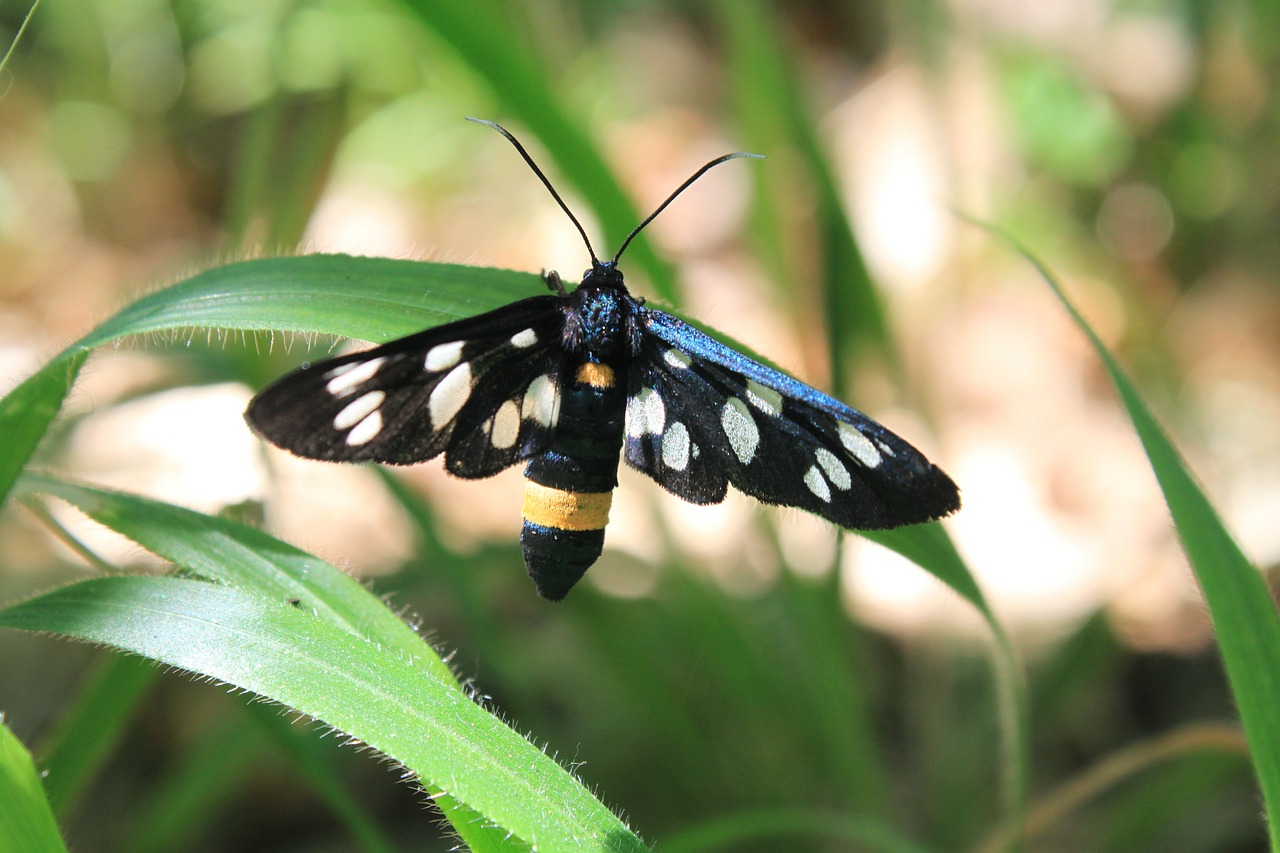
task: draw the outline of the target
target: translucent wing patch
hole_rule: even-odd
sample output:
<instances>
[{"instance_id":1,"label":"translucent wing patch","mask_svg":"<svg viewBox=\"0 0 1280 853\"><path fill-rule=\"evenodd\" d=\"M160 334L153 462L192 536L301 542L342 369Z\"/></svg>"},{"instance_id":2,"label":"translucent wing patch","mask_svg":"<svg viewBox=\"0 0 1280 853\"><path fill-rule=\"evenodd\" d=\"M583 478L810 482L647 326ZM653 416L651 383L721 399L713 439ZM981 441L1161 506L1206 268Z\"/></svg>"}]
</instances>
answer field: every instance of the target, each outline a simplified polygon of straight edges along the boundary
<instances>
[{"instance_id":1,"label":"translucent wing patch","mask_svg":"<svg viewBox=\"0 0 1280 853\"><path fill-rule=\"evenodd\" d=\"M629 373L626 461L678 496L701 504L723 500L727 483L764 502L801 508L850 529L882 529L940 518L960 507L957 486L911 445L865 415L788 376L743 356L669 314L649 309L639 309L643 331L641 349Z\"/></svg>"},{"instance_id":2,"label":"translucent wing patch","mask_svg":"<svg viewBox=\"0 0 1280 853\"><path fill-rule=\"evenodd\" d=\"M289 374L253 398L245 417L257 434L298 456L329 461L413 464L445 453L446 468L456 475L471 478L489 476L545 449L558 421L561 360L560 331L563 320L556 296L538 296L484 314L428 330L373 349L313 364Z\"/></svg>"},{"instance_id":3,"label":"translucent wing patch","mask_svg":"<svg viewBox=\"0 0 1280 853\"><path fill-rule=\"evenodd\" d=\"M726 496L729 472L722 463L722 454L707 442L713 438L698 420L700 416L711 411L719 395L705 383L687 381L688 377L673 375L642 355L629 371L629 379L624 456L628 464L652 477L667 490L688 501L698 504L719 503Z\"/></svg>"}]
</instances>

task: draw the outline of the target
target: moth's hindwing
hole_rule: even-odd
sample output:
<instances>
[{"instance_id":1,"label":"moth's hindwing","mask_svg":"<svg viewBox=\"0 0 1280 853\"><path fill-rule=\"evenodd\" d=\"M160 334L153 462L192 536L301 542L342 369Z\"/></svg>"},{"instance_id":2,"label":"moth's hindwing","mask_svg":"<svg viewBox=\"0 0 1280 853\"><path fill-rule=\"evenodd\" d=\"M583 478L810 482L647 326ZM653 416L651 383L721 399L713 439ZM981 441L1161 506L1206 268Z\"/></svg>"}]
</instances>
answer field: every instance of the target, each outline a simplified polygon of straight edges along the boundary
<instances>
[{"instance_id":1,"label":"moth's hindwing","mask_svg":"<svg viewBox=\"0 0 1280 853\"><path fill-rule=\"evenodd\" d=\"M447 470L461 477L487 477L543 450L553 434L559 401L562 315L555 296L537 296L481 315L434 328L369 350L320 362L289 374L254 397L245 419L260 436L301 457L330 461L412 464L445 454Z\"/></svg>"},{"instance_id":2,"label":"moth's hindwing","mask_svg":"<svg viewBox=\"0 0 1280 853\"><path fill-rule=\"evenodd\" d=\"M958 490L950 478L904 440L856 410L780 372L752 360L664 312L640 308L643 342L629 372L626 449L627 462L679 497L701 504L722 501L728 483L764 502L801 508L849 529L882 529L940 518L959 508Z\"/></svg>"}]
</instances>

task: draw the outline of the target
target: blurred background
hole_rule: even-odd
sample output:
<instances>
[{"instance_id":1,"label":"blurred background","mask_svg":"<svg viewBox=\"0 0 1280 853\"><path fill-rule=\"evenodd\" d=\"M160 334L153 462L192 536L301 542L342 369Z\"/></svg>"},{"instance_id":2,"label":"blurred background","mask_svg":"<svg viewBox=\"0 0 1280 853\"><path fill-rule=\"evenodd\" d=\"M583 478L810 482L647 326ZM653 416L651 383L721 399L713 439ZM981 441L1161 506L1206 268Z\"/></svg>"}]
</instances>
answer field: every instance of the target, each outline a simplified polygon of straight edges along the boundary
<instances>
[{"instance_id":1,"label":"blurred background","mask_svg":"<svg viewBox=\"0 0 1280 853\"><path fill-rule=\"evenodd\" d=\"M497 119L521 138L576 210L602 256L701 163L732 150L769 156L718 167L653 223L624 264L632 291L695 317L889 425L959 481L966 506L945 524L1025 659L1031 700L1033 801L1121 749L1192 723L1233 720L1208 621L1140 445L1095 356L1031 267L968 217L1005 228L1046 260L1103 339L1129 369L1251 558L1266 571L1280 562L1280 41L1280 7L1267 1L1043 0L600 2L304 0L60 0L39 5L0 75L0 384L5 390L131 298L220 262L280 252L341 252L560 272L572 280L590 261L574 229L504 140L462 116ZM249 519L363 577L412 617L507 718L567 761L650 842L728 814L794 807L881 821L934 850L979 845L999 820L999 750L986 628L947 588L895 555L798 512L766 510L742 497L695 509L624 469L603 558L563 607L536 600L518 557L520 471L477 484L449 480L435 463L388 475L297 460L259 445L240 420L252 391L305 358L308 342L193 332L95 355L40 461L89 481ZM334 850L352 846L267 711L170 676L149 682L94 788L68 808L62 822L75 849ZM1239 754L1189 751L1128 780L1034 838L1034 850L1254 850L1265 844L1249 767ZM0 641L0 712L36 752L106 654L8 633ZM314 748L349 773L362 805L406 850L450 848L416 794L384 766L327 742ZM85 571L36 516L12 505L0 517L0 597L7 600ZM57 517L114 564L144 567L148 558L66 513ZM0 46L12 44L30 6L0 4ZM793 849L863 849L813 840Z\"/></svg>"}]
</instances>

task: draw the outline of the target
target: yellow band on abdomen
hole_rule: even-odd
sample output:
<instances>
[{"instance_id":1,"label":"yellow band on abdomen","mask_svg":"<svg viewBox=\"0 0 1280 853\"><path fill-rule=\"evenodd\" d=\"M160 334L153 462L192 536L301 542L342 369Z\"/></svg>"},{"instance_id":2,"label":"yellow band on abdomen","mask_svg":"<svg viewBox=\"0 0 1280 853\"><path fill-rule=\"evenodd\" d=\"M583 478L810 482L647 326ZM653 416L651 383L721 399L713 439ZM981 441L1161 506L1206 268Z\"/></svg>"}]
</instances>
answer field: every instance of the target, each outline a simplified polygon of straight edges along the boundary
<instances>
[{"instance_id":1,"label":"yellow band on abdomen","mask_svg":"<svg viewBox=\"0 0 1280 853\"><path fill-rule=\"evenodd\" d=\"M612 368L607 365L590 362L584 362L577 370L575 379L578 383L585 384L602 389L608 389L613 387L615 383L615 374Z\"/></svg>"},{"instance_id":2,"label":"yellow band on abdomen","mask_svg":"<svg viewBox=\"0 0 1280 853\"><path fill-rule=\"evenodd\" d=\"M526 522L550 528L579 531L603 529L607 523L613 492L597 493L564 491L552 488L527 480L523 508L523 517Z\"/></svg>"}]
</instances>

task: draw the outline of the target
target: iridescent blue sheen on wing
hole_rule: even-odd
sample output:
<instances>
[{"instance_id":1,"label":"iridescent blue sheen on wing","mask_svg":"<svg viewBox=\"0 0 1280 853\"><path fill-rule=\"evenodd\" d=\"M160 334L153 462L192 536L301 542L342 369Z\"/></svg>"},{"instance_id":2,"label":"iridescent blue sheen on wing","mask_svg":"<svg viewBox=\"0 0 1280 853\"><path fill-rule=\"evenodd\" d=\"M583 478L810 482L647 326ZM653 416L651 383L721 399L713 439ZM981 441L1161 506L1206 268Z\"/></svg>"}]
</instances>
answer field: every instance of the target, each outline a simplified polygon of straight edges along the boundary
<instances>
[{"instance_id":1,"label":"iridescent blue sheen on wing","mask_svg":"<svg viewBox=\"0 0 1280 853\"><path fill-rule=\"evenodd\" d=\"M668 313L639 308L643 343L629 376L629 396L638 403L629 418L626 460L674 493L698 504L722 500L727 482L763 502L801 508L849 529L884 529L936 519L957 510L960 500L955 483L910 444L858 411L789 376L744 356ZM654 410L663 411L662 425L655 424Z\"/></svg>"}]
</instances>

